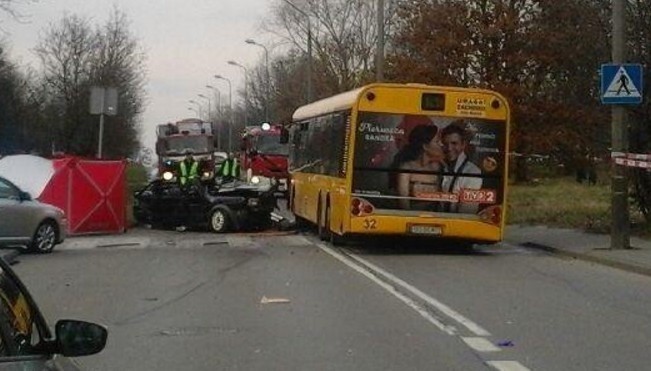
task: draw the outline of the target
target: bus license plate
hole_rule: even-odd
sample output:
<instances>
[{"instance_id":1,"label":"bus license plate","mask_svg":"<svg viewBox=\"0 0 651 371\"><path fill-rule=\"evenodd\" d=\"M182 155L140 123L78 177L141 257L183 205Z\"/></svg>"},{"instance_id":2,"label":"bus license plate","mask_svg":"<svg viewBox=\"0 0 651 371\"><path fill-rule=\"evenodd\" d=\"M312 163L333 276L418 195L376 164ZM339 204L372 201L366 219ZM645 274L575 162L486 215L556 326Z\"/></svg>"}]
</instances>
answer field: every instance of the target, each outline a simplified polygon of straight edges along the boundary
<instances>
[{"instance_id":1,"label":"bus license plate","mask_svg":"<svg viewBox=\"0 0 651 371\"><path fill-rule=\"evenodd\" d=\"M426 225L411 225L409 228L409 232L415 234L434 235L438 235L442 234L442 228L438 226Z\"/></svg>"}]
</instances>

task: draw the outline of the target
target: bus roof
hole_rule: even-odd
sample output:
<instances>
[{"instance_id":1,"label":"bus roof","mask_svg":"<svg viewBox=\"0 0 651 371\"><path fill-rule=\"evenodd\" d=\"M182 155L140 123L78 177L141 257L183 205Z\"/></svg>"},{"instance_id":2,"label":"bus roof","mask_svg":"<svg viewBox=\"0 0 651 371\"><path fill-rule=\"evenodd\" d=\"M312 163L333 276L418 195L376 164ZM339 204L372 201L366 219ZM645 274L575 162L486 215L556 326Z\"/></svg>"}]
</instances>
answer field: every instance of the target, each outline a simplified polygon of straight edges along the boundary
<instances>
[{"instance_id":1,"label":"bus roof","mask_svg":"<svg viewBox=\"0 0 651 371\"><path fill-rule=\"evenodd\" d=\"M305 119L322 115L328 113L344 110L350 108L356 101L361 91L367 88L367 86L356 89L333 96L314 102L298 108L292 117L294 121L299 121Z\"/></svg>"},{"instance_id":2,"label":"bus roof","mask_svg":"<svg viewBox=\"0 0 651 371\"><path fill-rule=\"evenodd\" d=\"M455 87L437 86L420 83L373 83L314 102L300 107L293 114L292 120L296 122L334 112L350 109L359 98L360 95L364 90L375 87L396 88L438 89L444 89L447 91L462 91L484 93L489 93L494 95L501 96L494 91L483 89ZM502 97L503 102L507 100Z\"/></svg>"}]
</instances>

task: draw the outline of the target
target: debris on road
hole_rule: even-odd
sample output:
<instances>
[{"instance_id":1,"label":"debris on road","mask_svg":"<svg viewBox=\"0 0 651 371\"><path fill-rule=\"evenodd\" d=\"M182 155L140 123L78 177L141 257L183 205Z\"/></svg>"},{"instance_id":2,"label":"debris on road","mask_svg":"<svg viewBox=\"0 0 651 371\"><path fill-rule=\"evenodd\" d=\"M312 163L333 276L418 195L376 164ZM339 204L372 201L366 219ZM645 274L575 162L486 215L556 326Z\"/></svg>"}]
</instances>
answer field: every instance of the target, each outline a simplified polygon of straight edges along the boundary
<instances>
[{"instance_id":1,"label":"debris on road","mask_svg":"<svg viewBox=\"0 0 651 371\"><path fill-rule=\"evenodd\" d=\"M512 341L508 340L504 341L501 341L496 344L500 347L513 347L514 345L514 343Z\"/></svg>"},{"instance_id":2,"label":"debris on road","mask_svg":"<svg viewBox=\"0 0 651 371\"><path fill-rule=\"evenodd\" d=\"M285 298L268 298L265 296L263 296L260 301L261 304L275 304L290 303L290 300Z\"/></svg>"}]
</instances>

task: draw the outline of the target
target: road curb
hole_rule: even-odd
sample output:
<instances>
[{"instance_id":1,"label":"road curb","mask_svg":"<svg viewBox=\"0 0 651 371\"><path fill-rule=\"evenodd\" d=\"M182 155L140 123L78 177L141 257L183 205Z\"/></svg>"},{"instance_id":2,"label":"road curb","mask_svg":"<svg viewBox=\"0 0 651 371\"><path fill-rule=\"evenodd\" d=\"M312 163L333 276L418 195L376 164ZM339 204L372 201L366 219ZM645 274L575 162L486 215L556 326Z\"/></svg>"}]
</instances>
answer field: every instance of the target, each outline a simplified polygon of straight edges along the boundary
<instances>
[{"instance_id":1,"label":"road curb","mask_svg":"<svg viewBox=\"0 0 651 371\"><path fill-rule=\"evenodd\" d=\"M594 255L585 253L574 252L562 249L559 249L554 247L533 242L523 242L519 245L526 247L537 249L556 255L594 263L630 272L647 276L651 276L651 267L645 267Z\"/></svg>"}]
</instances>

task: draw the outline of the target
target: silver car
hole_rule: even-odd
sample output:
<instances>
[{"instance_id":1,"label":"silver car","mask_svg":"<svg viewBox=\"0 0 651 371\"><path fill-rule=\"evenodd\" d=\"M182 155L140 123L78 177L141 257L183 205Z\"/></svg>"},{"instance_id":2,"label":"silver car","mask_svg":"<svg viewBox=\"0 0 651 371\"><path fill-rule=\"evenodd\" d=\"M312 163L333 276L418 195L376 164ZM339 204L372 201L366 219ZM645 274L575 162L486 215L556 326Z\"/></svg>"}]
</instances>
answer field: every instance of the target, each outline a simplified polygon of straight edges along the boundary
<instances>
[{"instance_id":1,"label":"silver car","mask_svg":"<svg viewBox=\"0 0 651 371\"><path fill-rule=\"evenodd\" d=\"M31 252L40 253L48 253L52 251L55 245L62 242L66 236L67 226L67 220L63 211L56 207L33 200L29 194L21 190L7 179L0 177L0 246L26 246Z\"/></svg>"}]
</instances>

